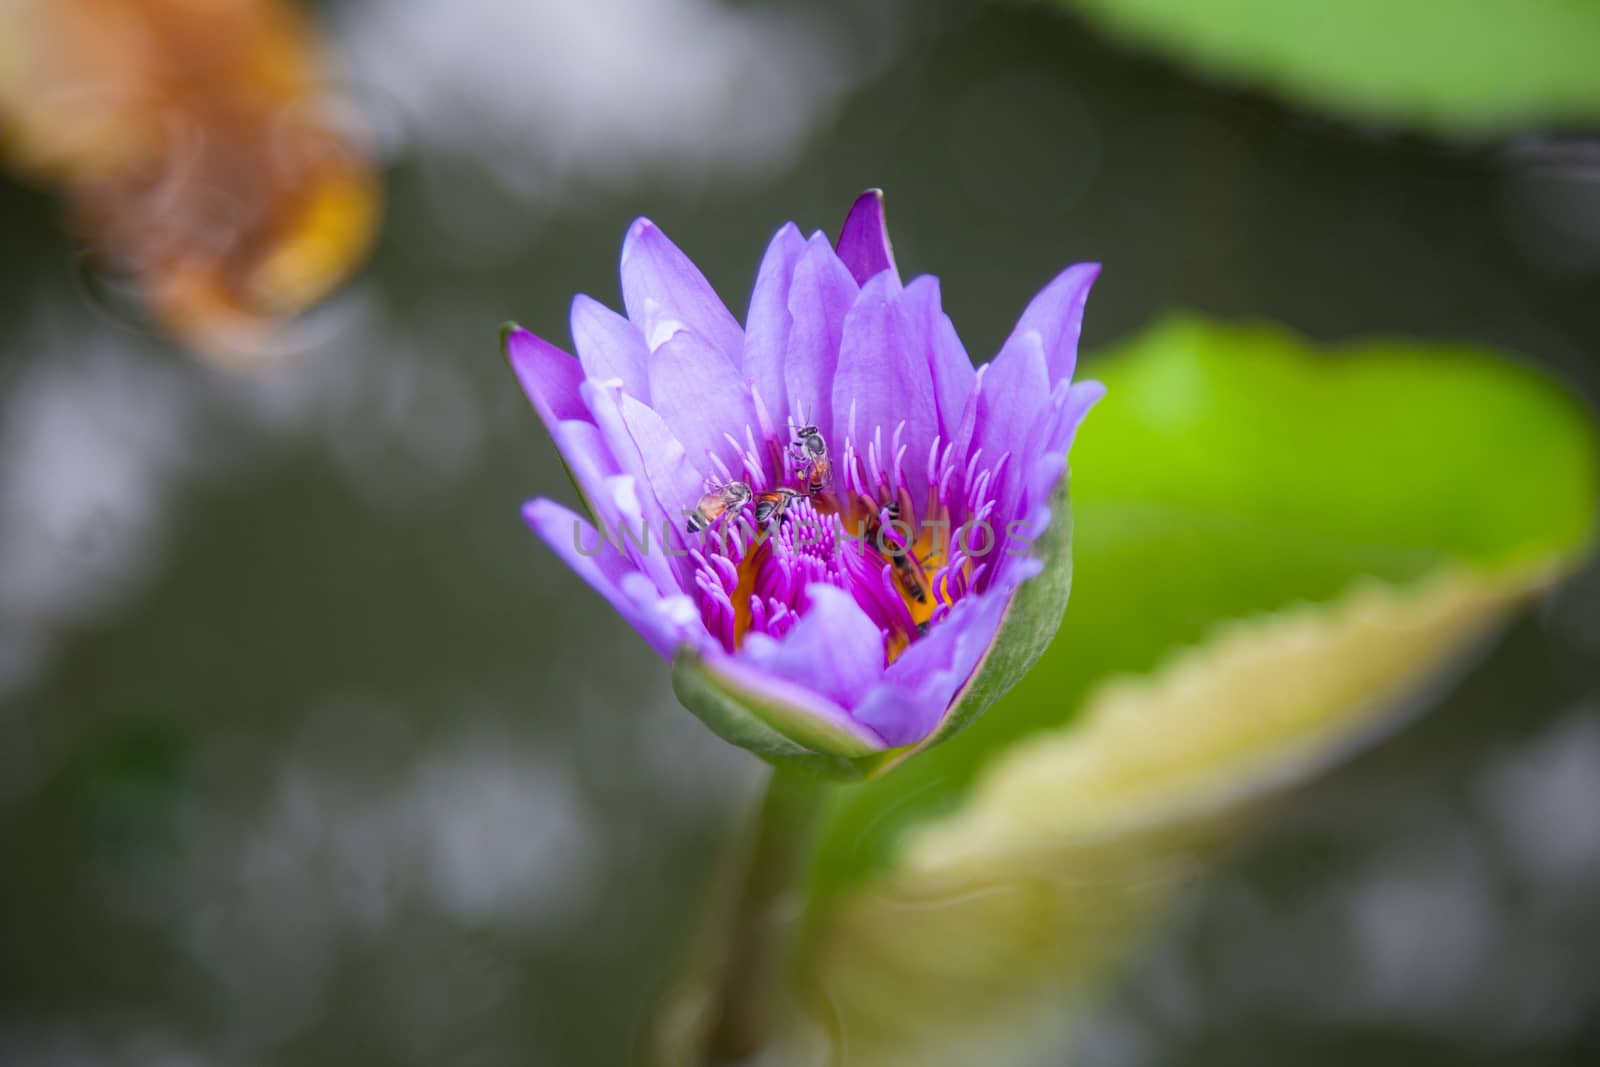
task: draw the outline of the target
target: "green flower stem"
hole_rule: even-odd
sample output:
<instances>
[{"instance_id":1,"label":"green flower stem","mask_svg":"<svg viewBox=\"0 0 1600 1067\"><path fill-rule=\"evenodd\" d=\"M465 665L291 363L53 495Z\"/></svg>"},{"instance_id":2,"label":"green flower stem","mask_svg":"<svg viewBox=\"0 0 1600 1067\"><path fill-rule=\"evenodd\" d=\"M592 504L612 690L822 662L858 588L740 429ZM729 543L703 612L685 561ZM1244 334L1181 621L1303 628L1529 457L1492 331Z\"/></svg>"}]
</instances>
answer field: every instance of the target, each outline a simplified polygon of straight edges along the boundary
<instances>
[{"instance_id":1,"label":"green flower stem","mask_svg":"<svg viewBox=\"0 0 1600 1067\"><path fill-rule=\"evenodd\" d=\"M758 814L742 882L727 931L727 952L714 1000L714 1019L706 1049L708 1066L743 1062L758 1053L767 1042L782 989L787 939L798 904L793 898L809 865L828 782L800 770L779 766L774 769Z\"/></svg>"}]
</instances>

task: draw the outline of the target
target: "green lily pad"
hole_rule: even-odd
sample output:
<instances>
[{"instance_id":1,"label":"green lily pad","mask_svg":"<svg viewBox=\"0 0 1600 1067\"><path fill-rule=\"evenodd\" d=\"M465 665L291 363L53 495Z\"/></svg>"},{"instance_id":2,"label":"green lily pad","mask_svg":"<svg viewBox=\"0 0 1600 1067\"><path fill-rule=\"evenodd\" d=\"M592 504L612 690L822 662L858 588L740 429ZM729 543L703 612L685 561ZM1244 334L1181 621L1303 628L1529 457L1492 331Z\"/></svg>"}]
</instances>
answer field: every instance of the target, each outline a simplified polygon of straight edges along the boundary
<instances>
[{"instance_id":1,"label":"green lily pad","mask_svg":"<svg viewBox=\"0 0 1600 1067\"><path fill-rule=\"evenodd\" d=\"M1534 125L1580 123L1600 116L1600 82L1593 65L1600 48L1600 5L1576 0L1411 0L1405 3L1366 0L1320 3L1309 0L1057 0L1120 37L1185 61L1213 76L1278 92L1296 102L1348 118L1473 134L1502 132Z\"/></svg>"}]
</instances>

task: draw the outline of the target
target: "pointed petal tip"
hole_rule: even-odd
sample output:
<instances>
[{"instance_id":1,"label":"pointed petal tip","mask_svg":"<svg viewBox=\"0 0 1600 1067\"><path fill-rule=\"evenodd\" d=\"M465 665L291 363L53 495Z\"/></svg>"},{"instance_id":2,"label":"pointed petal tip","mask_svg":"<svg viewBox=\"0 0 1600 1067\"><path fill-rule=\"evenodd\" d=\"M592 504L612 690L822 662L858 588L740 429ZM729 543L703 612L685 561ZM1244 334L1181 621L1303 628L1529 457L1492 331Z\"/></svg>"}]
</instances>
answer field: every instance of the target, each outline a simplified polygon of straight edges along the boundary
<instances>
[{"instance_id":1,"label":"pointed petal tip","mask_svg":"<svg viewBox=\"0 0 1600 1067\"><path fill-rule=\"evenodd\" d=\"M527 500L521 505L520 512L522 519L532 532L559 549L556 543L555 531L564 520L584 522L585 518L555 500L540 497Z\"/></svg>"},{"instance_id":2,"label":"pointed petal tip","mask_svg":"<svg viewBox=\"0 0 1600 1067\"><path fill-rule=\"evenodd\" d=\"M1086 261L1073 264L1065 268L1045 287L1049 290L1072 290L1078 293L1080 300L1086 299L1089 290L1101 274L1103 268L1101 263L1093 261Z\"/></svg>"},{"instance_id":3,"label":"pointed petal tip","mask_svg":"<svg viewBox=\"0 0 1600 1067\"><path fill-rule=\"evenodd\" d=\"M586 518L557 502L547 498L533 498L524 502L520 509L521 518L528 530L564 559L568 556L568 547L571 542L571 535L561 528L568 523L588 524ZM580 567L580 574L590 578Z\"/></svg>"},{"instance_id":4,"label":"pointed petal tip","mask_svg":"<svg viewBox=\"0 0 1600 1067\"><path fill-rule=\"evenodd\" d=\"M502 325L500 332L502 353L514 375L548 428L563 420L585 417L578 389L584 375L578 361L563 350L516 323L509 321Z\"/></svg>"},{"instance_id":5,"label":"pointed petal tip","mask_svg":"<svg viewBox=\"0 0 1600 1067\"><path fill-rule=\"evenodd\" d=\"M881 231L884 227L884 197L881 189L869 188L858 196L852 203L846 217L844 229L848 230L852 225L870 225L875 229Z\"/></svg>"},{"instance_id":6,"label":"pointed petal tip","mask_svg":"<svg viewBox=\"0 0 1600 1067\"><path fill-rule=\"evenodd\" d=\"M499 332L501 352L514 368L536 358L543 352L564 352L519 323L508 320L501 325Z\"/></svg>"},{"instance_id":7,"label":"pointed petal tip","mask_svg":"<svg viewBox=\"0 0 1600 1067\"><path fill-rule=\"evenodd\" d=\"M693 260L648 218L640 217L629 227L620 258L623 305L628 317L640 328L652 352L678 328L686 326L735 366L742 360L743 329Z\"/></svg>"},{"instance_id":8,"label":"pointed petal tip","mask_svg":"<svg viewBox=\"0 0 1600 1067\"><path fill-rule=\"evenodd\" d=\"M575 293L569 305L568 320L574 343L574 350L581 354L581 346L578 341L580 330L580 323L607 318L613 311L603 303L585 293Z\"/></svg>"},{"instance_id":9,"label":"pointed petal tip","mask_svg":"<svg viewBox=\"0 0 1600 1067\"><path fill-rule=\"evenodd\" d=\"M1070 380L1076 367L1078 345L1084 312L1091 289L1102 269L1098 262L1083 262L1071 265L1060 271L1028 303L1000 354L1032 334L1043 343L1051 382Z\"/></svg>"},{"instance_id":10,"label":"pointed petal tip","mask_svg":"<svg viewBox=\"0 0 1600 1067\"><path fill-rule=\"evenodd\" d=\"M513 320L506 320L499 326L499 343L502 353L509 359L512 355L512 343L515 336L519 334L529 334L525 327Z\"/></svg>"},{"instance_id":11,"label":"pointed petal tip","mask_svg":"<svg viewBox=\"0 0 1600 1067\"><path fill-rule=\"evenodd\" d=\"M513 370L521 378L524 374L538 358L538 350L543 342L536 334L514 321L508 320L501 325L499 333L501 353Z\"/></svg>"},{"instance_id":12,"label":"pointed petal tip","mask_svg":"<svg viewBox=\"0 0 1600 1067\"><path fill-rule=\"evenodd\" d=\"M838 254L858 283L864 285L872 277L885 271L897 274L891 242L887 232L882 190L873 187L861 194L853 203L847 215L835 247Z\"/></svg>"},{"instance_id":13,"label":"pointed petal tip","mask_svg":"<svg viewBox=\"0 0 1600 1067\"><path fill-rule=\"evenodd\" d=\"M649 218L640 215L629 225L622 244L621 261L626 263L641 243L664 236L658 226Z\"/></svg>"},{"instance_id":14,"label":"pointed petal tip","mask_svg":"<svg viewBox=\"0 0 1600 1067\"><path fill-rule=\"evenodd\" d=\"M1070 434L1075 435L1077 426L1087 415L1108 394L1104 384L1096 380L1087 379L1073 382L1069 388L1065 400L1068 420L1071 424ZM1072 437L1068 437L1068 448Z\"/></svg>"}]
</instances>

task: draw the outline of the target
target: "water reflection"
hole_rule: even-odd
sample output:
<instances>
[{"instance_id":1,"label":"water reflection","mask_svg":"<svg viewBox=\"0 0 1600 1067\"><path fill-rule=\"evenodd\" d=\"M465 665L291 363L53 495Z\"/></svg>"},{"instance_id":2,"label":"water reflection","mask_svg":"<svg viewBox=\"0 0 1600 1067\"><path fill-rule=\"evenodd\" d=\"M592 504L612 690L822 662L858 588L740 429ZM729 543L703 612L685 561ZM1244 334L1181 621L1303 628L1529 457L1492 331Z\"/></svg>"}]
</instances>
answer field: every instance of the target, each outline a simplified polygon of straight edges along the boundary
<instances>
[{"instance_id":1,"label":"water reflection","mask_svg":"<svg viewBox=\"0 0 1600 1067\"><path fill-rule=\"evenodd\" d=\"M0 698L23 687L46 668L57 631L94 620L142 587L163 549L166 513L175 482L188 478L203 461L197 445L193 389L178 371L122 336L71 328L69 310L57 304L41 312L14 343L22 350L47 348L51 357L27 360L7 385L0 440L0 638ZM76 341L65 351L54 347L64 333Z\"/></svg>"},{"instance_id":2,"label":"water reflection","mask_svg":"<svg viewBox=\"0 0 1600 1067\"><path fill-rule=\"evenodd\" d=\"M15 367L0 404L0 636L0 698L24 690L49 665L53 643L72 628L109 616L144 587L165 553L171 513L189 490L250 466L261 454L295 439L318 438L354 492L398 508L464 475L483 447L484 407L491 402L460 365L435 359L438 335L397 330L370 288L347 294L319 316L319 335L303 335L310 347L269 375L247 379L174 365L153 340L75 310L58 295L46 298L31 322L9 339ZM458 328L465 317L443 319Z\"/></svg>"},{"instance_id":3,"label":"water reflection","mask_svg":"<svg viewBox=\"0 0 1600 1067\"><path fill-rule=\"evenodd\" d=\"M0 1062L26 1064L32 1067L210 1067L228 1062L223 1058L196 1048L181 1035L153 1024L135 1031L109 1034L94 1026L37 1026L0 1033Z\"/></svg>"},{"instance_id":4,"label":"water reflection","mask_svg":"<svg viewBox=\"0 0 1600 1067\"><path fill-rule=\"evenodd\" d=\"M1529 881L1525 888L1533 892L1557 892L1584 885L1600 871L1600 705L1586 704L1573 708L1569 715L1519 749L1500 757L1483 771L1475 793L1495 834L1496 844L1513 862L1514 871Z\"/></svg>"},{"instance_id":5,"label":"water reflection","mask_svg":"<svg viewBox=\"0 0 1600 1067\"><path fill-rule=\"evenodd\" d=\"M1505 203L1511 233L1523 252L1553 271L1583 277L1600 273L1600 140L1532 140L1516 147L1510 154L1514 169Z\"/></svg>"},{"instance_id":6,"label":"water reflection","mask_svg":"<svg viewBox=\"0 0 1600 1067\"><path fill-rule=\"evenodd\" d=\"M845 93L884 69L904 31L887 15L908 7L897 0L859 6L732 4L711 0L606 0L578 5L500 0L465 5L439 0L395 4L379 0L358 0L339 9L334 23L352 81L378 110L393 110L420 165L425 201L443 240L435 252L463 263L508 262L528 250L542 224L562 209L626 188L640 172L657 173L681 188L694 189L710 179L770 175L795 159L808 135L838 107Z\"/></svg>"},{"instance_id":7,"label":"water reflection","mask_svg":"<svg viewBox=\"0 0 1600 1067\"><path fill-rule=\"evenodd\" d=\"M1600 715L1582 703L1528 738L1503 746L1483 767L1461 767L1442 776L1426 767L1408 783L1379 768L1346 772L1295 805L1287 825L1270 830L1248 859L1193 897L1110 1011L1091 1021L1078 1041L1082 1063L1097 1067L1166 1062L1259 1062L1259 1019L1301 1031L1278 1047L1319 1047L1310 1035L1329 1027L1350 1035L1429 1035L1443 1049L1466 1040L1481 1048L1553 1048L1578 1039L1600 1005L1600 968L1569 939L1595 930L1591 891L1600 865ZM1458 1062L1440 1051L1429 1062Z\"/></svg>"},{"instance_id":8,"label":"water reflection","mask_svg":"<svg viewBox=\"0 0 1600 1067\"><path fill-rule=\"evenodd\" d=\"M406 952L417 937L439 940L438 924L495 930L496 947L472 950L445 937L433 962L388 973L383 981L408 1001L432 1000L401 988L408 982L437 990L441 967L451 970L451 995L492 1005L513 981L512 945L525 952L585 915L605 859L594 816L568 772L513 737L495 733L480 720L420 748L397 709L348 701L319 707L301 740L289 749L258 800L242 810L217 809L214 796L199 797L183 817L185 870L177 877L181 939L194 962L226 991L231 1038L261 1047L282 1040L321 1019L327 1010L340 959L349 952ZM460 1000L406 1015L406 1028L443 1028L456 1022Z\"/></svg>"},{"instance_id":9,"label":"water reflection","mask_svg":"<svg viewBox=\"0 0 1600 1067\"><path fill-rule=\"evenodd\" d=\"M389 96L413 124L412 136L429 145L470 157L529 200L549 199L571 180L618 185L645 166L701 177L714 173L764 173L794 158L801 138L854 84L883 68L897 36L894 23L817 7L729 4L708 0L600 0L582 5L494 0L468 5L429 0L397 5L379 0L357 0L336 12L336 34L353 81Z\"/></svg>"}]
</instances>

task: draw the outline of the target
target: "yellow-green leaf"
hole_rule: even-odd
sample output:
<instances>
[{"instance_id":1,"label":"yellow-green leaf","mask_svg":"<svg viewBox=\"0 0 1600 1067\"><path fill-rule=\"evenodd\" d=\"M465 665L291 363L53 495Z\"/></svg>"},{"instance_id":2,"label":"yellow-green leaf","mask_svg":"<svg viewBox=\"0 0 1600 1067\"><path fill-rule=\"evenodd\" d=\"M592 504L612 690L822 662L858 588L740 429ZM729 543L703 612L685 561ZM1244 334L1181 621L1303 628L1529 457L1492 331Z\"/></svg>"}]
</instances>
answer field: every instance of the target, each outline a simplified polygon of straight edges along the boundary
<instances>
[{"instance_id":1,"label":"yellow-green leaf","mask_svg":"<svg viewBox=\"0 0 1600 1067\"><path fill-rule=\"evenodd\" d=\"M1151 677L1109 681L1091 695L1082 721L1030 738L1002 754L983 772L965 805L908 833L893 869L838 901L809 947L787 1041L833 1045L854 1065L919 1065L1025 1062L1069 1023L1074 997L1115 962L1154 907L1254 809L1251 800L1327 761L1384 720L1383 714L1548 580L1550 572L1525 569L1494 576L1455 571L1400 588L1378 583L1360 586L1330 606L1304 607L1220 628L1213 640L1179 655Z\"/></svg>"}]
</instances>

